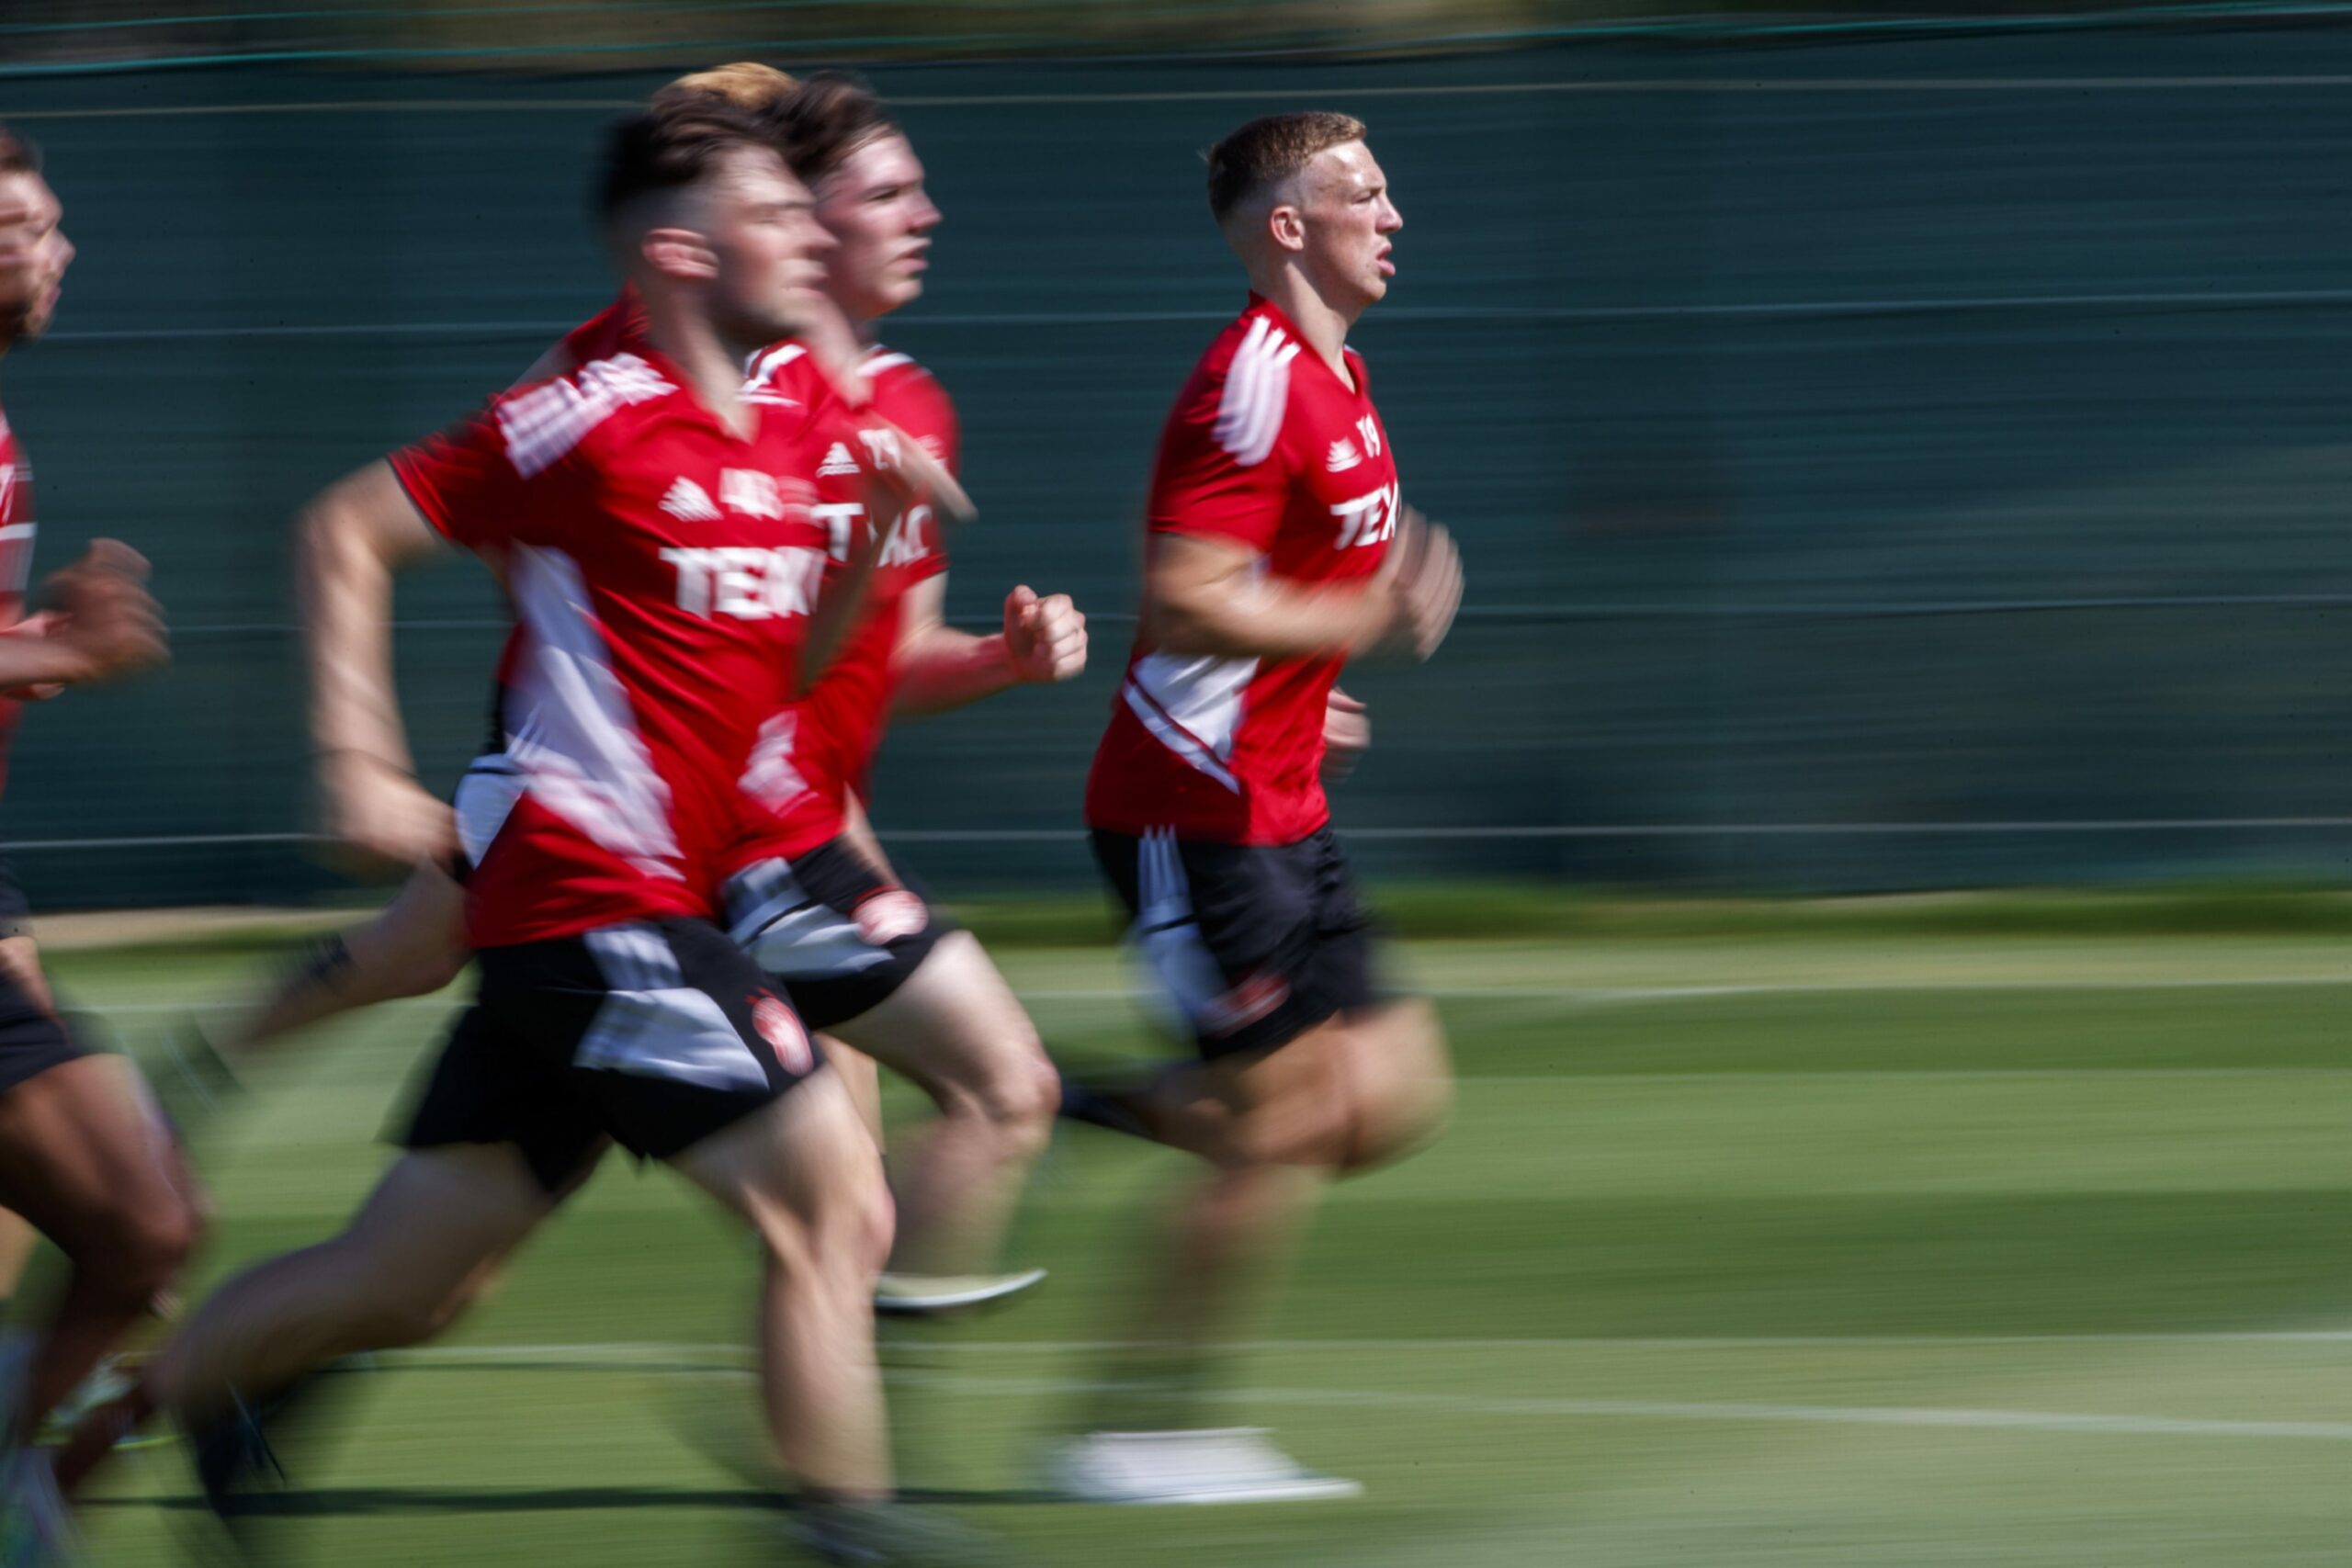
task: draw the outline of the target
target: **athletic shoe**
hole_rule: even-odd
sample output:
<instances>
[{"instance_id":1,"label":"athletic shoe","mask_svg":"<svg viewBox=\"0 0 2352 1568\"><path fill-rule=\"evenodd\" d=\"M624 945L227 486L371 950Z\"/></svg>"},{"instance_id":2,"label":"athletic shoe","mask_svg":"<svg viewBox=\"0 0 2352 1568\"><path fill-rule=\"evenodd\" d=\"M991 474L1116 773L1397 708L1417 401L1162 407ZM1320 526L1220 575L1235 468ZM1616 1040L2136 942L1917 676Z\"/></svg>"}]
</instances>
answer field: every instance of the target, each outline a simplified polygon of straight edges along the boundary
<instances>
[{"instance_id":1,"label":"athletic shoe","mask_svg":"<svg viewBox=\"0 0 2352 1568\"><path fill-rule=\"evenodd\" d=\"M86 1555L70 1511L57 1486L47 1452L21 1448L11 1454L0 1474L0 1568L58 1568L86 1561Z\"/></svg>"},{"instance_id":2,"label":"athletic shoe","mask_svg":"<svg viewBox=\"0 0 2352 1568\"><path fill-rule=\"evenodd\" d=\"M283 1488L288 1477L263 1428L270 1406L251 1404L232 1392L230 1407L213 1419L187 1430L188 1450L201 1495L213 1514L225 1523L232 1525L247 1512L247 1501L260 1490Z\"/></svg>"},{"instance_id":3,"label":"athletic shoe","mask_svg":"<svg viewBox=\"0 0 2352 1568\"><path fill-rule=\"evenodd\" d=\"M1261 1427L1147 1432L1096 1432L1065 1441L1050 1455L1048 1483L1056 1494L1070 1501L1127 1505L1204 1505L1353 1498L1363 1494L1361 1483L1308 1471L1277 1449Z\"/></svg>"},{"instance_id":4,"label":"athletic shoe","mask_svg":"<svg viewBox=\"0 0 2352 1568\"><path fill-rule=\"evenodd\" d=\"M135 1383L123 1357L110 1355L103 1359L74 1391L46 1416L34 1440L37 1445L47 1448L62 1446L95 1411L130 1393ZM147 1430L131 1434L113 1445L116 1451L126 1451L171 1442L173 1434L161 1426L151 1426Z\"/></svg>"},{"instance_id":5,"label":"athletic shoe","mask_svg":"<svg viewBox=\"0 0 2352 1568\"><path fill-rule=\"evenodd\" d=\"M874 1293L874 1308L878 1316L935 1316L1003 1301L1041 1282L1048 1272L1041 1268L1002 1274L946 1276L886 1272L877 1277Z\"/></svg>"},{"instance_id":6,"label":"athletic shoe","mask_svg":"<svg viewBox=\"0 0 2352 1568\"><path fill-rule=\"evenodd\" d=\"M793 1517L787 1529L800 1548L823 1562L864 1568L1009 1568L1012 1560L996 1542L929 1510L892 1502L828 1502L805 1504Z\"/></svg>"}]
</instances>

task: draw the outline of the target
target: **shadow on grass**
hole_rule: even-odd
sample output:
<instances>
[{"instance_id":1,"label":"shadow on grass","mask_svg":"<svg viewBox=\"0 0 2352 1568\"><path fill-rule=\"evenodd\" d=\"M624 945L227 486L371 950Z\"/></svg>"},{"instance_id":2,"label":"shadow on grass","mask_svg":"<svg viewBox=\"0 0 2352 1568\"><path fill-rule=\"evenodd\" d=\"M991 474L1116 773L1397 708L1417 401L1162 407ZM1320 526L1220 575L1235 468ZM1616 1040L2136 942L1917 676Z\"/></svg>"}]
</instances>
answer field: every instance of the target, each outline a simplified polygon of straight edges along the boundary
<instances>
[{"instance_id":1,"label":"shadow on grass","mask_svg":"<svg viewBox=\"0 0 2352 1568\"><path fill-rule=\"evenodd\" d=\"M744 1488L618 1487L509 1489L425 1487L335 1487L266 1495L247 1499L239 1509L239 1518L323 1517L406 1513L514 1513L644 1508L727 1508L789 1512L798 1506L793 1495ZM906 1488L899 1495L906 1502L965 1506L989 1505L1036 1505L1059 1501L1053 1494L1038 1490L973 1490ZM206 1512L204 1499L193 1494L162 1498L110 1497L89 1499L85 1506L101 1509L151 1507L171 1513Z\"/></svg>"}]
</instances>

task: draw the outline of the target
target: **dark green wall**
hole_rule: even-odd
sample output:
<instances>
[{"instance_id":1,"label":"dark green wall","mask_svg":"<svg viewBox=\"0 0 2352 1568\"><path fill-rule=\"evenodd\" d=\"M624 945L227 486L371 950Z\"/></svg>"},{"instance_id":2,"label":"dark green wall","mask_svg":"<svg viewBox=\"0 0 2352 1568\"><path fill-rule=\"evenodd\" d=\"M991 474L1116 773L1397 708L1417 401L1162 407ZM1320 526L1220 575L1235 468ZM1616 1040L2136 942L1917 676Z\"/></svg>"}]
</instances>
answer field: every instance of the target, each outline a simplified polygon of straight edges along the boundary
<instances>
[{"instance_id":1,"label":"dark green wall","mask_svg":"<svg viewBox=\"0 0 2352 1568\"><path fill-rule=\"evenodd\" d=\"M2352 818L2352 566L2344 515L2352 490L2352 32L2072 35L1760 50L1568 50L1371 65L999 66L888 72L946 213L930 296L890 332L958 397L982 522L959 542L951 608L984 619L1012 581L1074 592L1095 616L1097 663L1084 682L898 731L876 811L913 864L951 886L1075 882L1087 869L1071 829L1081 775L1125 649L1140 488L1165 402L1240 290L1201 208L1197 150L1248 115L1308 104L1363 113L1407 217L1395 293L1360 329L1412 499L1461 531L1471 573L1466 619L1434 666L1365 672L1378 748L1339 807L1374 868L1763 887L1906 886L2256 870L2341 877L2352 832L2341 827L1984 832L1967 824ZM28 717L2 818L34 896L50 905L282 897L333 884L288 841L44 849L60 840L292 834L308 826L283 525L302 497L345 468L459 412L609 292L579 209L595 130L643 78L519 81L220 71L16 84L0 105L44 140L81 253L56 337L9 360L0 389L40 468L46 559L102 531L147 549L179 631L175 671L141 690L72 698ZM429 777L447 783L477 736L498 607L477 570L452 563L403 588L402 678ZM1749 828L1927 823L1940 830L1830 835ZM1662 823L1707 832L1594 838L1556 829ZM325 103L373 107L159 112Z\"/></svg>"}]
</instances>

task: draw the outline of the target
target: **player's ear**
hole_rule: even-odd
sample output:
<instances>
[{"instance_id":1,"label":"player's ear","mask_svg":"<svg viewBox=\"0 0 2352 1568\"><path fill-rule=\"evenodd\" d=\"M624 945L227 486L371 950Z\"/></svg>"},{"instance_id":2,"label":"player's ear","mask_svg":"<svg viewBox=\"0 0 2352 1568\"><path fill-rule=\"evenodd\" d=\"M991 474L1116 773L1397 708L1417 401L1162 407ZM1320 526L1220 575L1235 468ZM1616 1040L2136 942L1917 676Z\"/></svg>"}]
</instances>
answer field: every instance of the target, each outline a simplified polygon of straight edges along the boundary
<instances>
[{"instance_id":1,"label":"player's ear","mask_svg":"<svg viewBox=\"0 0 2352 1568\"><path fill-rule=\"evenodd\" d=\"M1283 251L1295 253L1304 249L1306 243L1306 222L1303 209L1299 204L1285 201L1274 203L1264 219L1266 233L1275 246Z\"/></svg>"},{"instance_id":2,"label":"player's ear","mask_svg":"<svg viewBox=\"0 0 2352 1568\"><path fill-rule=\"evenodd\" d=\"M640 253L646 264L658 275L679 279L708 279L716 275L718 258L704 235L693 230L667 227L648 230L640 240Z\"/></svg>"}]
</instances>

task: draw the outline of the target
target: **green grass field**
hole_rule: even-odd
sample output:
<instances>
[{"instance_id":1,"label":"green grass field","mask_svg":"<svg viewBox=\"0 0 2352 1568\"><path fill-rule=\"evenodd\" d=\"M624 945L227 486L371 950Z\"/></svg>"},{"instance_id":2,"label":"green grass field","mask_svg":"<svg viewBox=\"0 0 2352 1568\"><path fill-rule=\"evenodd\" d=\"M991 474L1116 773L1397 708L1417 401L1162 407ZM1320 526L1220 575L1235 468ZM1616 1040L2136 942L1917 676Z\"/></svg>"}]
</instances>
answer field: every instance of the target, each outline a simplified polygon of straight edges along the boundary
<instances>
[{"instance_id":1,"label":"green grass field","mask_svg":"<svg viewBox=\"0 0 2352 1568\"><path fill-rule=\"evenodd\" d=\"M1094 1512L1025 1499L1035 1449L1096 1369L1086 1345L1114 1332L1150 1233L1140 1220L1182 1168L1170 1156L1083 1130L1064 1136L1037 1179L1014 1248L1055 1273L1034 1302L892 1353L909 1475L1043 1565L1526 1565L2289 1564L2342 1561L2352 1503L2352 952L2338 935L1740 934L1417 942L1402 957L1445 1011L1463 1080L1456 1124L1430 1153L1335 1195L1279 1311L1234 1370L1236 1417L1276 1427L1302 1458L1367 1483L1359 1504ZM351 1424L333 1452L288 1456L306 1483L285 1544L322 1562L636 1564L786 1561L767 1498L725 1461L751 1430L741 1350L751 1267L743 1246L664 1176L614 1164L524 1258L501 1295L446 1343L352 1383ZM372 1141L435 1032L437 1004L390 1009L329 1032L273 1074L210 1163L221 1218L211 1269L323 1235L341 1220L385 1157ZM1147 1048L1117 959L1103 950L1051 947L1001 955L1053 1045L1076 1059ZM138 1041L165 1007L230 994L254 965L234 953L62 953L62 977ZM192 1517L175 1450L121 1469L92 1517L101 1562L171 1562Z\"/></svg>"}]
</instances>

